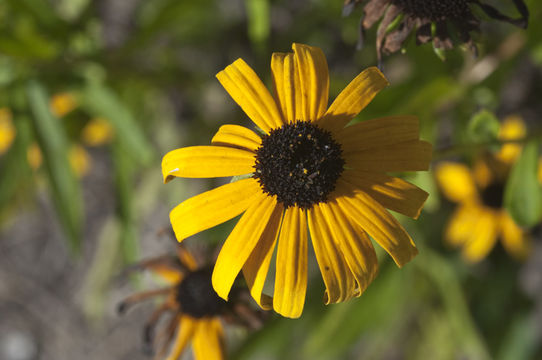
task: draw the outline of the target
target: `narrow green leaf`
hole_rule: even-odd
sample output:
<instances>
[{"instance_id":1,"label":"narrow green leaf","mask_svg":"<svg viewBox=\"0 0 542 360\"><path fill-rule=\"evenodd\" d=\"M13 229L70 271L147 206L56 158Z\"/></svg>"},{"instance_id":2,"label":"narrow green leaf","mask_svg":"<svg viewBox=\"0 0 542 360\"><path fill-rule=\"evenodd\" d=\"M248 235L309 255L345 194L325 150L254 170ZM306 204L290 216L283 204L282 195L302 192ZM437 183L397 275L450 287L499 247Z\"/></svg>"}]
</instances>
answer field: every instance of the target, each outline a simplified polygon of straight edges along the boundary
<instances>
[{"instance_id":1,"label":"narrow green leaf","mask_svg":"<svg viewBox=\"0 0 542 360\"><path fill-rule=\"evenodd\" d=\"M504 202L506 208L517 223L522 226L530 227L540 222L542 215L542 189L537 179L537 175L540 141L539 139L535 139L528 142L524 147L521 156L513 167L506 185L504 197Z\"/></svg>"},{"instance_id":2,"label":"narrow green leaf","mask_svg":"<svg viewBox=\"0 0 542 360\"><path fill-rule=\"evenodd\" d=\"M467 135L470 141L474 143L484 143L493 141L497 139L500 127L500 123L494 114L489 111L484 109L480 111L473 115L468 124L467 129Z\"/></svg>"},{"instance_id":3,"label":"narrow green leaf","mask_svg":"<svg viewBox=\"0 0 542 360\"><path fill-rule=\"evenodd\" d=\"M61 122L53 116L49 109L49 103L47 93L41 84L36 81L30 81L27 86L28 101L33 114L32 122L38 142L42 151L49 181L51 188L56 209L68 237L72 251L76 253L80 250L80 237L83 218L83 205L79 183L71 169L68 157L69 146L67 137Z\"/></svg>"},{"instance_id":4,"label":"narrow green leaf","mask_svg":"<svg viewBox=\"0 0 542 360\"><path fill-rule=\"evenodd\" d=\"M143 132L131 113L112 90L103 85L97 84L89 84L81 94L81 104L87 111L97 117L102 117L108 119L114 128L117 136L120 143L133 158L143 164L147 164L153 159L153 151Z\"/></svg>"},{"instance_id":5,"label":"narrow green leaf","mask_svg":"<svg viewBox=\"0 0 542 360\"><path fill-rule=\"evenodd\" d=\"M254 44L262 44L268 39L270 31L270 8L268 0L246 0L246 4L248 23L248 33L249 37Z\"/></svg>"}]
</instances>

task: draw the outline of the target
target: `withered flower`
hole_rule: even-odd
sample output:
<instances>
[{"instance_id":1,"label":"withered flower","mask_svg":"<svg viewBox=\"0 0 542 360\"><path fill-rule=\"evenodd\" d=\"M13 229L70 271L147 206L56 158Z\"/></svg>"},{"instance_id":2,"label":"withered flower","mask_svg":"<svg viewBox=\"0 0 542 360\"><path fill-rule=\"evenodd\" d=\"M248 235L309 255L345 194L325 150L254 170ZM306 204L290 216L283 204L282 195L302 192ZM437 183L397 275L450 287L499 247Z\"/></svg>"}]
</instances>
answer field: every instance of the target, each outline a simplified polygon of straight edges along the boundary
<instances>
[{"instance_id":1,"label":"withered flower","mask_svg":"<svg viewBox=\"0 0 542 360\"><path fill-rule=\"evenodd\" d=\"M459 44L464 44L476 54L477 50L470 33L480 31L480 20L470 6L475 5L491 18L510 23L523 28L527 28L529 12L523 0L512 0L520 14L519 18L511 18L501 13L494 7L479 0L358 0L345 0L343 15L347 16L351 13L355 6L365 4L363 8L365 14L360 23L360 38L359 47L363 46L364 32L380 21L377 31L376 42L377 57L380 64L382 60L382 53L389 54L399 51L413 30L415 31L416 43L420 45L431 41L436 53L443 59L443 50L448 50Z\"/></svg>"},{"instance_id":2,"label":"withered flower","mask_svg":"<svg viewBox=\"0 0 542 360\"><path fill-rule=\"evenodd\" d=\"M251 328L259 328L262 324L262 313L251 308L248 304L250 298L248 292L238 289L228 304L219 297L212 288L211 279L212 268L201 264L201 260L195 257L182 246L178 246L176 256L165 255L140 262L127 270L131 271L143 269L149 270L164 280L168 285L162 288L137 293L130 296L120 303L118 307L119 313L124 313L128 307L141 301L157 297L163 295L164 300L151 315L145 326L143 334L145 348L155 355L154 359L178 359L191 342L195 360L216 359L224 359L226 354L224 340L223 322L236 323ZM155 335L155 329L163 317L169 317L163 329Z\"/></svg>"}]
</instances>

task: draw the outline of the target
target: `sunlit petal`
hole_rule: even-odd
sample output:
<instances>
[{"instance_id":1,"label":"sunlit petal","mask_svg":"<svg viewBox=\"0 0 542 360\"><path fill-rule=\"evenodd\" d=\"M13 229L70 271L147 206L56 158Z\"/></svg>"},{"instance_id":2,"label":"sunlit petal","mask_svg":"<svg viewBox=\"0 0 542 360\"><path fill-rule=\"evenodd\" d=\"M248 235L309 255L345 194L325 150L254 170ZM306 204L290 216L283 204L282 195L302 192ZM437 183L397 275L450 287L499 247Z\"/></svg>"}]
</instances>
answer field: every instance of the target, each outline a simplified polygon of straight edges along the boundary
<instances>
[{"instance_id":1,"label":"sunlit petal","mask_svg":"<svg viewBox=\"0 0 542 360\"><path fill-rule=\"evenodd\" d=\"M478 196L473 176L468 167L460 163L448 162L443 162L438 164L435 170L436 179L444 195L450 200L456 202L469 202L475 200Z\"/></svg>"},{"instance_id":2,"label":"sunlit petal","mask_svg":"<svg viewBox=\"0 0 542 360\"><path fill-rule=\"evenodd\" d=\"M225 346L223 341L224 337L224 333L222 325L218 318L204 318L198 320L196 331L195 331L192 343L195 360L220 360L225 359Z\"/></svg>"},{"instance_id":3,"label":"sunlit petal","mask_svg":"<svg viewBox=\"0 0 542 360\"><path fill-rule=\"evenodd\" d=\"M251 130L245 127L236 125L227 124L220 127L218 131L212 139L211 144L219 146L226 146L244 149L254 152L261 144L261 138Z\"/></svg>"}]
</instances>

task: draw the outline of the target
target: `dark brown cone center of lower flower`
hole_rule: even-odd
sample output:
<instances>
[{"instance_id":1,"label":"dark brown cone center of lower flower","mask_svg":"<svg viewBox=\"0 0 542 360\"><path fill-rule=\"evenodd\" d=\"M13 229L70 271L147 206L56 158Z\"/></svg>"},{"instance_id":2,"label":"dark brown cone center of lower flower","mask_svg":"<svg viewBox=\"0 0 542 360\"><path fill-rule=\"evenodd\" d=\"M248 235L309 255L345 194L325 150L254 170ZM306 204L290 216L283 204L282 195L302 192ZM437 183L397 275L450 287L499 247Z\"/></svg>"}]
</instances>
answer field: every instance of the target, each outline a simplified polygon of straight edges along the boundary
<instances>
[{"instance_id":1,"label":"dark brown cone center of lower flower","mask_svg":"<svg viewBox=\"0 0 542 360\"><path fill-rule=\"evenodd\" d=\"M487 206L492 208L499 209L503 207L504 187L504 183L500 182L495 182L490 184L485 188L481 190L481 194L482 202Z\"/></svg>"},{"instance_id":2,"label":"dark brown cone center of lower flower","mask_svg":"<svg viewBox=\"0 0 542 360\"><path fill-rule=\"evenodd\" d=\"M337 180L341 174L345 163L341 156L342 152L340 145L332 137L330 133L309 122L303 121L297 121L273 130L267 135L263 136L261 145L256 152L255 171L253 177L258 180L264 192L277 196L277 200L286 207L295 206L306 209L318 203L327 201L327 196L334 190Z\"/></svg>"},{"instance_id":3,"label":"dark brown cone center of lower flower","mask_svg":"<svg viewBox=\"0 0 542 360\"><path fill-rule=\"evenodd\" d=\"M392 0L392 3L402 9L404 13L417 18L424 19L429 19L433 21L437 21L447 19L458 19L463 18L469 14L470 10L467 3L467 0Z\"/></svg>"},{"instance_id":4,"label":"dark brown cone center of lower flower","mask_svg":"<svg viewBox=\"0 0 542 360\"><path fill-rule=\"evenodd\" d=\"M182 312L195 318L209 317L219 315L224 309L226 302L216 294L212 286L211 278L212 274L210 269L202 269L193 272L189 272L178 286L177 291L177 301L180 303Z\"/></svg>"}]
</instances>

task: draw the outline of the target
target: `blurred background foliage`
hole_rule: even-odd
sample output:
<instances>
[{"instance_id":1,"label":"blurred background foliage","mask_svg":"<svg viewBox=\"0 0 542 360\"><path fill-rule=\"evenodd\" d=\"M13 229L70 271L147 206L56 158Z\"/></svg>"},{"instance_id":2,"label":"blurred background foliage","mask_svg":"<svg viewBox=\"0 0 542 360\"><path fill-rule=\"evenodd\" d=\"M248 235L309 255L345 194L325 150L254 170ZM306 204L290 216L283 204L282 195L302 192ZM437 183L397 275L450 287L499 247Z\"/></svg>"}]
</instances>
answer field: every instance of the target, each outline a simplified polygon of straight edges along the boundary
<instances>
[{"instance_id":1,"label":"blurred background foliage","mask_svg":"<svg viewBox=\"0 0 542 360\"><path fill-rule=\"evenodd\" d=\"M161 185L160 157L172 148L207 143L221 124L249 122L220 86L213 75L241 56L270 84L269 62L272 51L289 51L292 41L321 47L328 58L331 77L331 99L363 68L376 64L375 31L368 32L364 50L356 51L361 7L343 18L341 0L191 0L1 0L0 7L0 265L0 359L99 359L146 358L140 351L140 330L149 308L134 312L130 320L120 320L113 313L114 304L143 279L126 282L115 277L125 265L163 251L171 246L160 234L169 227L168 211L180 201L223 180L187 180ZM542 3L526 0L531 16L527 31L484 18L481 33L475 36L480 50L477 58L460 48L447 52L445 62L433 53L431 45L418 47L410 40L403 52L384 58L383 69L391 83L360 116L360 120L389 115L412 114L420 117L423 138L434 143L434 161L451 160L470 164L481 150L497 151L501 145L498 135L501 120L512 114L522 117L528 129L523 153L511 171L504 203L518 224L523 226L533 241L532 251L523 263L508 256L499 245L479 264L467 264L456 250L443 244L443 229L455 206L441 196L432 172L406 176L432 194L419 221L401 218L419 247L420 255L400 271L386 256L380 257L380 274L361 299L326 307L322 305L323 285L314 262L304 316L296 321L274 317L257 333L234 328L229 334L230 354L237 359L542 359L542 234L540 226L542 195L537 177L542 129ZM234 222L230 222L188 240L189 244L221 244ZM516 14L511 2L494 0L493 4L507 14Z\"/></svg>"}]
</instances>

